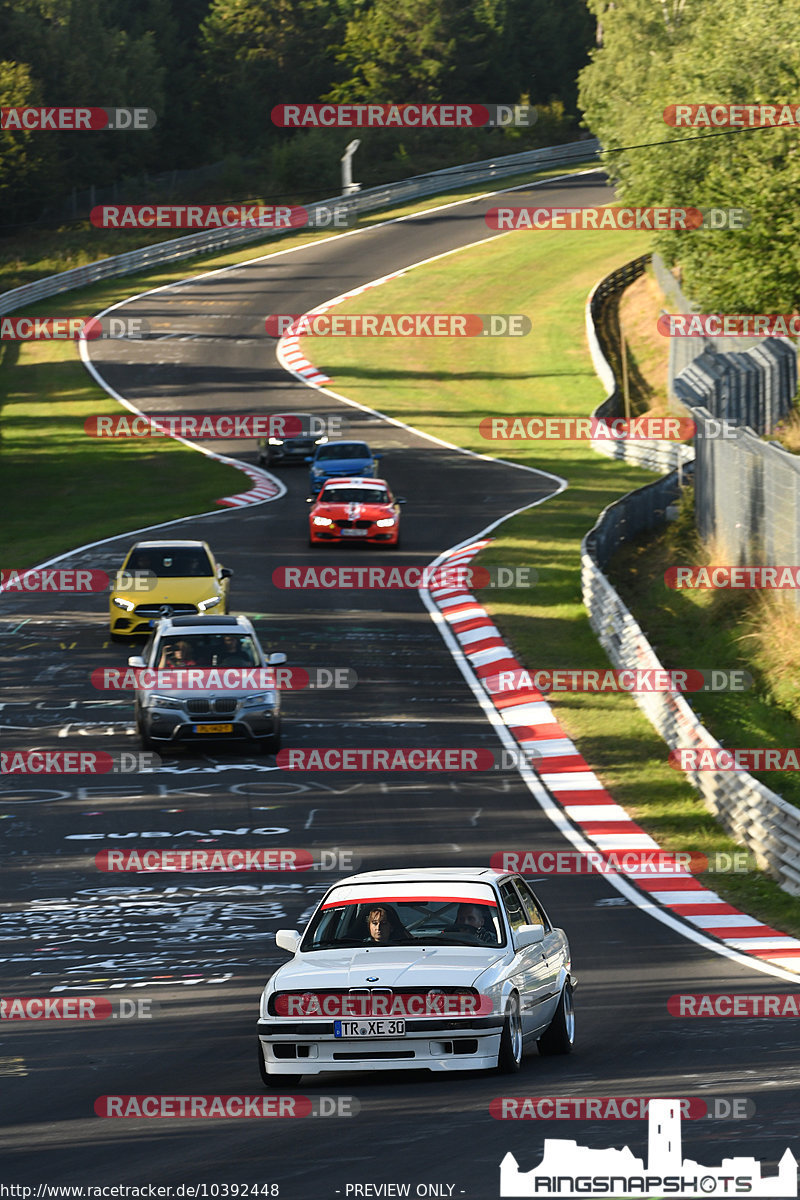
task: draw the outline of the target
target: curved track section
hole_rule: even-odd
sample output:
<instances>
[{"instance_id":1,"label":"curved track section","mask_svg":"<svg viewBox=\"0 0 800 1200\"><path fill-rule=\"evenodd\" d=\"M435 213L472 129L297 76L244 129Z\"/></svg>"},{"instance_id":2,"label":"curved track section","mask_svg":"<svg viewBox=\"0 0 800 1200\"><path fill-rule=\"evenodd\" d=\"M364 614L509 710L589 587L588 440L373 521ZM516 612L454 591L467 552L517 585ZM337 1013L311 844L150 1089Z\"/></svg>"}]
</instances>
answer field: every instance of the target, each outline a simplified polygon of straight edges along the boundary
<instances>
[{"instance_id":1,"label":"curved track section","mask_svg":"<svg viewBox=\"0 0 800 1200\"><path fill-rule=\"evenodd\" d=\"M332 875L114 875L99 869L94 855L110 848L302 847L343 851L366 867L483 863L503 848L559 849L567 845L516 772L461 775L299 774L229 753L182 751L152 774L31 780L1 793L4 996L98 995L150 1002L150 1018L69 1023L5 1022L0 1026L5 1183L273 1185L292 1200L400 1194L487 1198L499 1195L499 1163L510 1149L524 1169L538 1161L544 1135L598 1147L626 1144L646 1155L646 1123L497 1121L489 1109L498 1096L740 1096L754 1102L749 1120L684 1122L686 1154L708 1164L742 1151L773 1164L795 1137L798 1095L791 1021L680 1021L669 1014L667 999L677 992L767 992L771 981L696 944L644 914L602 876L552 877L538 885L542 901L570 934L578 976L579 1049L569 1059L531 1057L511 1085L491 1075L330 1078L301 1092L358 1098L359 1116L293 1120L113 1120L95 1115L101 1095L254 1095L261 1091L255 1064L256 1003L264 977L284 958L270 935L301 923ZM231 607L252 614L265 644L286 651L293 666L350 667L360 680L352 691L297 691L284 697L287 746L497 746L498 736L415 592L289 592L272 585L275 567L342 562L339 552L306 550L305 472L284 471L285 495L270 503L169 524L176 535L205 537L234 572ZM109 386L147 411L345 410L337 400L294 381L265 352L262 317L269 312L303 312L366 281L486 237L485 197L264 258L141 296L131 303L164 340L92 347L93 362ZM107 643L105 615L97 598L4 597L0 601L0 630L7 684L0 720L7 747L133 749L128 698L92 689L91 670L125 663L127 649ZM560 485L550 478L461 452L347 406L349 428L385 453L383 468L396 491L409 497L401 552L369 551L363 561L421 566L513 511L543 500ZM600 203L609 197L599 175L544 187L549 204ZM119 562L130 535L78 551L66 561L109 569Z\"/></svg>"}]
</instances>

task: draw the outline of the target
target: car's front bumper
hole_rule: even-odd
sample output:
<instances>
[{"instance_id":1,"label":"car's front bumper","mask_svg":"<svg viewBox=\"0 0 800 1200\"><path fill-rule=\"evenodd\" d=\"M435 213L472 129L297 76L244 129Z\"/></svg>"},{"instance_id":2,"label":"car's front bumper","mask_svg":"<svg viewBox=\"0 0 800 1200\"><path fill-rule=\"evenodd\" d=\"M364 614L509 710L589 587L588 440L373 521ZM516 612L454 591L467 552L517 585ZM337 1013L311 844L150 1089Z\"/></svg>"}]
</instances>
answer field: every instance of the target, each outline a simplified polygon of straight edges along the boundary
<instances>
[{"instance_id":1,"label":"car's front bumper","mask_svg":"<svg viewBox=\"0 0 800 1200\"><path fill-rule=\"evenodd\" d=\"M222 717L198 716L188 717L169 710L143 710L140 720L142 730L152 741L175 742L198 741L250 741L270 737L277 733L280 727L280 717L278 712L248 714L246 718L232 714L226 721ZM213 726L232 726L230 730L224 732L220 729L215 730ZM198 726L202 727L202 732L196 731Z\"/></svg>"},{"instance_id":2,"label":"car's front bumper","mask_svg":"<svg viewBox=\"0 0 800 1200\"><path fill-rule=\"evenodd\" d=\"M399 535L399 526L397 525L389 529L373 527L365 531L363 535L355 536L343 535L341 528L319 527L310 525L310 541L315 544L329 543L374 544L393 544L397 542Z\"/></svg>"},{"instance_id":3,"label":"car's front bumper","mask_svg":"<svg viewBox=\"0 0 800 1200\"><path fill-rule=\"evenodd\" d=\"M303 1021L260 1020L258 1029L267 1075L318 1075L328 1072L359 1072L379 1070L425 1070L446 1072L496 1068L502 1030L502 1019L496 1016L450 1020L434 1019L407 1020L405 1037L349 1040L334 1038L332 1021Z\"/></svg>"}]
</instances>

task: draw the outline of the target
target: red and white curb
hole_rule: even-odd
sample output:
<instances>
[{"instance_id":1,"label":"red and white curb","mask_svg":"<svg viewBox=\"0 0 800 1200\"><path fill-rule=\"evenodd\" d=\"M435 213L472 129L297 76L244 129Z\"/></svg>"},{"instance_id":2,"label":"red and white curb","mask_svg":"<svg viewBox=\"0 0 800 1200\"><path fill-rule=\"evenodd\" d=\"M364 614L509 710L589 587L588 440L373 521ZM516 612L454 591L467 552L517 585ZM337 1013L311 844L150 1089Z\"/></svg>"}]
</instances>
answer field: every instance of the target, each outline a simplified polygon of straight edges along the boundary
<instances>
[{"instance_id":1,"label":"red and white curb","mask_svg":"<svg viewBox=\"0 0 800 1200\"><path fill-rule=\"evenodd\" d=\"M234 495L222 498L215 501L218 505L230 507L243 507L264 502L272 499L283 494L284 489L275 478L258 468L251 467L236 460L227 459L221 456L214 456L228 465L235 465L241 472L249 477L255 486L251 490Z\"/></svg>"},{"instance_id":2,"label":"red and white curb","mask_svg":"<svg viewBox=\"0 0 800 1200\"><path fill-rule=\"evenodd\" d=\"M322 385L333 383L333 380L312 363L300 349L300 336L309 336L289 333L280 338L276 350L276 355L280 364L307 383ZM309 317L324 313L345 301L406 273L404 268L341 294L309 311L303 315Z\"/></svg>"},{"instance_id":3,"label":"red and white curb","mask_svg":"<svg viewBox=\"0 0 800 1200\"><path fill-rule=\"evenodd\" d=\"M526 687L498 695L489 692L484 685L488 699L536 774L567 816L599 851L623 853L632 850L660 850L657 842L638 826L605 788L560 725L548 701L534 688ZM717 938L731 949L789 971L800 973L800 941L740 912L702 884L689 871L676 870L658 877L643 870L624 870L620 872L658 904L711 937ZM500 672L529 670L513 656L485 608L465 587L431 587L428 593L461 649L475 676L481 681ZM462 546L438 560L437 566L465 565L493 539L485 539Z\"/></svg>"}]
</instances>

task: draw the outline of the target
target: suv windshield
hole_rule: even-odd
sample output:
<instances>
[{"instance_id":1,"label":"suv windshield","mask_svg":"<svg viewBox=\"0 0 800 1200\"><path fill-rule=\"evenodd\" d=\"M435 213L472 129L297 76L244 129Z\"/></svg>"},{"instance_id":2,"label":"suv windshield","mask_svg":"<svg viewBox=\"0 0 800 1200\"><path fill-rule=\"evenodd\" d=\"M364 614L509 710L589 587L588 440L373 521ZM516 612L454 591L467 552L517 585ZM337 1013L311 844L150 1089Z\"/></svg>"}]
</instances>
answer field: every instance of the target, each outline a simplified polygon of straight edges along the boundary
<instances>
[{"instance_id":1,"label":"suv windshield","mask_svg":"<svg viewBox=\"0 0 800 1200\"><path fill-rule=\"evenodd\" d=\"M305 934L301 946L302 952L360 946L371 947L382 945L458 945L498 947L505 943L497 906L476 901L430 900L416 899L387 902L373 900L363 903L335 903L335 898L318 912Z\"/></svg>"},{"instance_id":2,"label":"suv windshield","mask_svg":"<svg viewBox=\"0 0 800 1200\"><path fill-rule=\"evenodd\" d=\"M126 571L149 571L162 578L211 577L214 573L208 555L203 547L173 547L153 548L141 547L133 550L125 567Z\"/></svg>"},{"instance_id":3,"label":"suv windshield","mask_svg":"<svg viewBox=\"0 0 800 1200\"><path fill-rule=\"evenodd\" d=\"M183 634L178 630L166 634L156 646L152 666L158 669L176 669L184 667L212 668L217 667L248 667L261 666L262 662L252 637L234 632L230 634L198 634L194 632Z\"/></svg>"}]
</instances>

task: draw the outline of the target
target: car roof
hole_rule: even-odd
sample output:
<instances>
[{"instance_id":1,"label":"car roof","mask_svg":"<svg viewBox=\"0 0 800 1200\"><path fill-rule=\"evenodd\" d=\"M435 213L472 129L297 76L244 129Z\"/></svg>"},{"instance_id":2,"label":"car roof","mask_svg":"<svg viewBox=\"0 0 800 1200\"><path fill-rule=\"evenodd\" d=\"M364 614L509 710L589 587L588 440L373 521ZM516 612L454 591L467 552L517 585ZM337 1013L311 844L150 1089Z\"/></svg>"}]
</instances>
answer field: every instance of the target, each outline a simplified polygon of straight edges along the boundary
<instances>
[{"instance_id":1,"label":"car roof","mask_svg":"<svg viewBox=\"0 0 800 1200\"><path fill-rule=\"evenodd\" d=\"M342 486L382 487L388 490L388 484L385 480L377 478L358 476L352 477L336 477L325 482L323 488L327 491Z\"/></svg>"},{"instance_id":2,"label":"car roof","mask_svg":"<svg viewBox=\"0 0 800 1200\"><path fill-rule=\"evenodd\" d=\"M196 540L171 540L154 540L140 541L134 544L133 549L139 548L158 549L162 549L166 547L173 548L191 548L195 549L202 548L209 549L207 542Z\"/></svg>"},{"instance_id":3,"label":"car roof","mask_svg":"<svg viewBox=\"0 0 800 1200\"><path fill-rule=\"evenodd\" d=\"M377 883L399 883L466 882L491 884L508 877L512 873L499 871L485 867L433 867L425 869L407 869L364 872L344 878L333 884L332 888L344 885L371 885Z\"/></svg>"},{"instance_id":4,"label":"car roof","mask_svg":"<svg viewBox=\"0 0 800 1200\"><path fill-rule=\"evenodd\" d=\"M368 444L363 438L350 438L346 439L340 439L330 440L325 444L326 448L336 447L346 445L364 445L368 450L369 448Z\"/></svg>"},{"instance_id":5,"label":"car roof","mask_svg":"<svg viewBox=\"0 0 800 1200\"><path fill-rule=\"evenodd\" d=\"M209 618L202 616L191 615L185 616L179 615L162 619L159 624L159 630L182 628L202 629L204 633L225 632L230 631L231 627L242 629L249 633L254 632L254 628L248 618L242 615L229 615Z\"/></svg>"}]
</instances>

